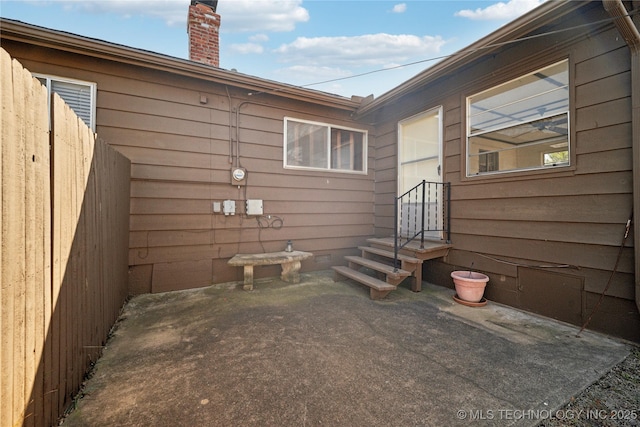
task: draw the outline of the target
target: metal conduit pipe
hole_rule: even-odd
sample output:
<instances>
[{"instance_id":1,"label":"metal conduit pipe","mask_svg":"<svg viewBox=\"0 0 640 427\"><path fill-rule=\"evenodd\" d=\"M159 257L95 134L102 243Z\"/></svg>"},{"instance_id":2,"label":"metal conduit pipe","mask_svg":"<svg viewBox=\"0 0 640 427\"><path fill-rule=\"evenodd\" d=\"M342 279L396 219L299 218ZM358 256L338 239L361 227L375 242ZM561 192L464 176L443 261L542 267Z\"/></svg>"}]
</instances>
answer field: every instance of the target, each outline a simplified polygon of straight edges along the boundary
<instances>
[{"instance_id":1,"label":"metal conduit pipe","mask_svg":"<svg viewBox=\"0 0 640 427\"><path fill-rule=\"evenodd\" d=\"M235 159L235 167L240 167L240 154L239 147L240 141L239 130L240 110L244 105L252 103L252 101L244 101L239 103L235 110L236 115L235 132L235 136L236 140L235 142L236 146Z\"/></svg>"},{"instance_id":2,"label":"metal conduit pipe","mask_svg":"<svg viewBox=\"0 0 640 427\"><path fill-rule=\"evenodd\" d=\"M239 103L235 108L236 121L235 122L235 143L236 147L235 154L235 167L240 167L240 137L239 133L240 123L240 111L242 107L249 104L262 106L267 107L273 107L272 105L249 100L246 100Z\"/></svg>"},{"instance_id":3,"label":"metal conduit pipe","mask_svg":"<svg viewBox=\"0 0 640 427\"><path fill-rule=\"evenodd\" d=\"M228 160L229 164L233 164L233 137L232 133L233 125L232 121L233 115L232 103L232 99L227 86L225 84L225 88L227 96L228 102L229 124L229 155Z\"/></svg>"},{"instance_id":4,"label":"metal conduit pipe","mask_svg":"<svg viewBox=\"0 0 640 427\"><path fill-rule=\"evenodd\" d=\"M615 26L629 47L631 56L631 90L632 112L632 131L633 199L634 248L635 270L635 299L638 310L640 311L640 33L621 0L602 0L604 9L614 20Z\"/></svg>"}]
</instances>

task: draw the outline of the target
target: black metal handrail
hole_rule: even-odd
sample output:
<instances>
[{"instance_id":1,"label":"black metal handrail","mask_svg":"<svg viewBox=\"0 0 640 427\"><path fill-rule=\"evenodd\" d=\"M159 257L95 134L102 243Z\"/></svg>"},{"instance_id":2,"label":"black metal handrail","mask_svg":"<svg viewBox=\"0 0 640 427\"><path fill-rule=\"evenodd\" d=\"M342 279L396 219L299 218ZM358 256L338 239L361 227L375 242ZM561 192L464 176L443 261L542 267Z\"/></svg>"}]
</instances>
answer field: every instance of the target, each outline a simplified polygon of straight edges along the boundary
<instances>
[{"instance_id":1,"label":"black metal handrail","mask_svg":"<svg viewBox=\"0 0 640 427\"><path fill-rule=\"evenodd\" d=\"M430 182L424 180L395 199L395 213L394 218L395 222L394 241L394 267L397 271L398 263L398 252L409 243L420 237L420 248L424 249L425 233L433 233L436 239L441 240L444 235L447 242L450 242L450 183Z\"/></svg>"}]
</instances>

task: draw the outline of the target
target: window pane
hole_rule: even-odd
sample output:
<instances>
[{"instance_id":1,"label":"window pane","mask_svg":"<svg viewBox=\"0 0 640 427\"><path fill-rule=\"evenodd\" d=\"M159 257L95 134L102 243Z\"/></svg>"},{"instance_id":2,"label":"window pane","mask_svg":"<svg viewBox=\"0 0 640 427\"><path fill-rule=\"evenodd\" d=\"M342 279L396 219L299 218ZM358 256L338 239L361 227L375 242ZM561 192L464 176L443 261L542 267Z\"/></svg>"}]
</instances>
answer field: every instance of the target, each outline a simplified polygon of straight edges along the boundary
<instances>
[{"instance_id":1,"label":"window pane","mask_svg":"<svg viewBox=\"0 0 640 427\"><path fill-rule=\"evenodd\" d=\"M321 123L305 122L298 121L285 117L285 131L286 135L285 148L285 167L296 167L355 172L366 172L366 132L362 131L333 127Z\"/></svg>"},{"instance_id":2,"label":"window pane","mask_svg":"<svg viewBox=\"0 0 640 427\"><path fill-rule=\"evenodd\" d=\"M364 134L355 131L354 136L354 158L352 170L359 171L364 171L364 158L365 154L364 145Z\"/></svg>"},{"instance_id":3,"label":"window pane","mask_svg":"<svg viewBox=\"0 0 640 427\"><path fill-rule=\"evenodd\" d=\"M553 152L545 153L543 158L545 166L555 166L563 164L568 164L569 162L568 149L563 151L557 151Z\"/></svg>"},{"instance_id":4,"label":"window pane","mask_svg":"<svg viewBox=\"0 0 640 427\"><path fill-rule=\"evenodd\" d=\"M287 124L287 165L320 168L328 168L327 149L327 127L318 125L288 121Z\"/></svg>"},{"instance_id":5,"label":"window pane","mask_svg":"<svg viewBox=\"0 0 640 427\"><path fill-rule=\"evenodd\" d=\"M90 86L52 80L52 91L56 93L68 104L78 117L82 119L87 126L91 127L91 88Z\"/></svg>"},{"instance_id":6,"label":"window pane","mask_svg":"<svg viewBox=\"0 0 640 427\"><path fill-rule=\"evenodd\" d=\"M430 159L422 160L402 165L400 174L399 175L399 187L402 194L424 180L424 170L436 170L439 162L437 158L432 158Z\"/></svg>"},{"instance_id":7,"label":"window pane","mask_svg":"<svg viewBox=\"0 0 640 427\"><path fill-rule=\"evenodd\" d=\"M490 152L481 149L480 154L478 159L479 167L479 172L491 172L500 170L499 165L499 153L494 151Z\"/></svg>"},{"instance_id":8,"label":"window pane","mask_svg":"<svg viewBox=\"0 0 640 427\"><path fill-rule=\"evenodd\" d=\"M331 168L335 169L361 171L363 170L363 133L339 129L332 129L331 134Z\"/></svg>"},{"instance_id":9,"label":"window pane","mask_svg":"<svg viewBox=\"0 0 640 427\"><path fill-rule=\"evenodd\" d=\"M440 123L439 110L435 110L427 115L424 115L417 119L407 123L403 122L402 127L401 163L411 162L416 160L436 157L439 155L440 139Z\"/></svg>"},{"instance_id":10,"label":"window pane","mask_svg":"<svg viewBox=\"0 0 640 427\"><path fill-rule=\"evenodd\" d=\"M469 125L471 134L511 126L556 114L568 110L568 84L567 61L550 67L489 90L470 98Z\"/></svg>"},{"instance_id":11,"label":"window pane","mask_svg":"<svg viewBox=\"0 0 640 427\"><path fill-rule=\"evenodd\" d=\"M567 114L565 114L534 122L497 131L485 133L478 136L469 138L468 171L470 175L486 172L508 171L522 169L531 169L552 166L564 166L568 164L568 123ZM550 153L556 153L552 157Z\"/></svg>"},{"instance_id":12,"label":"window pane","mask_svg":"<svg viewBox=\"0 0 640 427\"><path fill-rule=\"evenodd\" d=\"M467 175L474 175L487 173L564 166L569 165L569 94L568 61L564 61L493 88L468 98L468 116Z\"/></svg>"},{"instance_id":13,"label":"window pane","mask_svg":"<svg viewBox=\"0 0 640 427\"><path fill-rule=\"evenodd\" d=\"M40 81L47 89L48 94L57 93L74 112L77 116L81 118L88 127L95 132L95 124L96 84L77 80L73 80L34 73L32 75Z\"/></svg>"}]
</instances>

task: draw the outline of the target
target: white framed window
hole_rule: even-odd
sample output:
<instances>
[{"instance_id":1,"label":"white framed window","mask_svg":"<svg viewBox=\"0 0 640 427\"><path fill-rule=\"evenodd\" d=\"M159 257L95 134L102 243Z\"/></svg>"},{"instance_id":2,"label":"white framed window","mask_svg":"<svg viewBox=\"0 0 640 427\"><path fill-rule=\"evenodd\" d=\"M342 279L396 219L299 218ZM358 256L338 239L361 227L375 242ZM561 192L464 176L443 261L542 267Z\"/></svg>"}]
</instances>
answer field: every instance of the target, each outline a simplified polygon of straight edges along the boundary
<instances>
[{"instance_id":1,"label":"white framed window","mask_svg":"<svg viewBox=\"0 0 640 427\"><path fill-rule=\"evenodd\" d=\"M335 126L323 123L302 120L285 117L284 122L284 168L323 170L367 174L367 131L358 129Z\"/></svg>"},{"instance_id":2,"label":"white framed window","mask_svg":"<svg viewBox=\"0 0 640 427\"><path fill-rule=\"evenodd\" d=\"M96 83L82 81L54 76L38 74L32 74L46 87L49 95L53 92L58 94L84 122L94 133L95 131L95 114L96 109L95 104L97 87Z\"/></svg>"},{"instance_id":3,"label":"white framed window","mask_svg":"<svg viewBox=\"0 0 640 427\"><path fill-rule=\"evenodd\" d=\"M570 166L569 121L569 82L568 61L564 60L471 96L467 97L467 154L466 171L468 177L518 171Z\"/></svg>"}]
</instances>

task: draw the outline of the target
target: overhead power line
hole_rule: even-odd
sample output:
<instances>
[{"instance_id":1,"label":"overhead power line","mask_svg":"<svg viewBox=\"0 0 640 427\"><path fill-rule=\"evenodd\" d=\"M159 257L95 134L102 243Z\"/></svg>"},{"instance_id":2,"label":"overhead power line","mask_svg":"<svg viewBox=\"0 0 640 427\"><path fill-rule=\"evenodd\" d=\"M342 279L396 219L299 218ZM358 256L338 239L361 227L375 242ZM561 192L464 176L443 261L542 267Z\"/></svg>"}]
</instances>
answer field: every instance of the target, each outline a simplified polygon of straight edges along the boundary
<instances>
[{"instance_id":1,"label":"overhead power line","mask_svg":"<svg viewBox=\"0 0 640 427\"><path fill-rule=\"evenodd\" d=\"M608 18L600 20L563 29L555 30L507 41L487 45L475 48L458 51L454 53L425 59L391 67L373 70L353 75L331 79L302 85L299 87L308 87L340 81L357 78L369 75L397 69L434 61L441 60L458 55L477 52L483 50L491 49L511 44L538 38L565 32L572 31L592 26L611 22L618 18ZM636 9L625 15L631 17L640 12L640 9Z\"/></svg>"}]
</instances>

